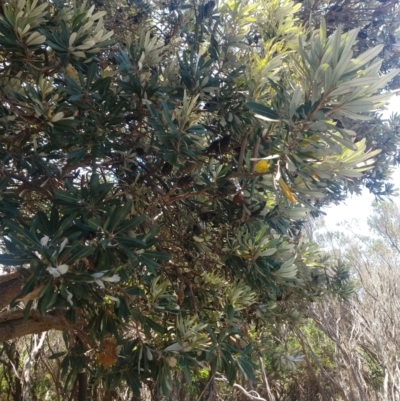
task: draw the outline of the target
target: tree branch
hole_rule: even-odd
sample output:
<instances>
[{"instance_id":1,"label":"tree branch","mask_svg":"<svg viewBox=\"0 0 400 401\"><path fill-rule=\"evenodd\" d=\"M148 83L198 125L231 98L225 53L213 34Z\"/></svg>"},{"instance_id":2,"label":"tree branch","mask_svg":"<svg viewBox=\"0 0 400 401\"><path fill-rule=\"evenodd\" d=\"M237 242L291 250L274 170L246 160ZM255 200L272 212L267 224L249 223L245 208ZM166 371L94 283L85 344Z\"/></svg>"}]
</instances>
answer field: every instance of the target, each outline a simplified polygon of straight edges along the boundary
<instances>
[{"instance_id":1,"label":"tree branch","mask_svg":"<svg viewBox=\"0 0 400 401\"><path fill-rule=\"evenodd\" d=\"M23 318L24 311L22 310L0 314L0 343L31 334L36 334L50 330L63 330L67 328L67 325L65 319L64 311L56 309L42 316L38 311L32 310L26 319Z\"/></svg>"},{"instance_id":2,"label":"tree branch","mask_svg":"<svg viewBox=\"0 0 400 401\"><path fill-rule=\"evenodd\" d=\"M233 388L236 388L240 390L245 396L251 400L256 401L267 401L266 399L261 397L256 391L252 390L248 391L245 389L240 385L236 383L234 385L233 383ZM220 378L215 378L215 380L219 381L223 381L227 383L228 383L228 381L226 377L220 374L219 373Z\"/></svg>"},{"instance_id":3,"label":"tree branch","mask_svg":"<svg viewBox=\"0 0 400 401\"><path fill-rule=\"evenodd\" d=\"M253 390L248 391L238 384L234 383L233 387L239 389L245 396L251 400L258 401L268 401L260 396L258 393Z\"/></svg>"},{"instance_id":4,"label":"tree branch","mask_svg":"<svg viewBox=\"0 0 400 401\"><path fill-rule=\"evenodd\" d=\"M244 157L247 146L248 138L248 134L246 134L242 141L240 149L237 171L240 173L242 173L243 169L243 165Z\"/></svg>"},{"instance_id":5,"label":"tree branch","mask_svg":"<svg viewBox=\"0 0 400 401\"><path fill-rule=\"evenodd\" d=\"M5 307L20 293L23 283L22 278L18 272L15 273L0 275L0 295L1 293L0 301L0 309Z\"/></svg>"},{"instance_id":6,"label":"tree branch","mask_svg":"<svg viewBox=\"0 0 400 401\"><path fill-rule=\"evenodd\" d=\"M43 332L40 337L40 338L36 335L32 336L31 341L31 349L25 360L22 373L23 379L23 401L30 401L32 382L31 384L30 372L33 362L36 358L37 354L39 353L43 346L46 334L46 332Z\"/></svg>"},{"instance_id":7,"label":"tree branch","mask_svg":"<svg viewBox=\"0 0 400 401\"><path fill-rule=\"evenodd\" d=\"M270 388L265 370L263 360L261 356L259 358L261 374L262 378L267 394L269 401L275 401L275 398L272 393Z\"/></svg>"}]
</instances>

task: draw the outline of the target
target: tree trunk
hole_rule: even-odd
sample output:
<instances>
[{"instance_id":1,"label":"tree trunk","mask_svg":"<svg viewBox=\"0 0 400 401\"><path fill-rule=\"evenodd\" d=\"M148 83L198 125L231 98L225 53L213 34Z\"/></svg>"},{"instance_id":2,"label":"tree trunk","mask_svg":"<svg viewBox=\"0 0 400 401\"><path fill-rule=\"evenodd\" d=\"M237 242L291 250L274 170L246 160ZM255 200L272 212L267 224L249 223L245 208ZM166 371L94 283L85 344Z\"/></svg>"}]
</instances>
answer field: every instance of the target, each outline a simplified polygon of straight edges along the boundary
<instances>
[{"instance_id":1,"label":"tree trunk","mask_svg":"<svg viewBox=\"0 0 400 401\"><path fill-rule=\"evenodd\" d=\"M31 401L31 387L30 372L33 362L40 351L43 345L46 334L44 331L40 337L40 338L36 334L32 336L31 341L31 347L30 354L26 358L24 364L22 373L23 383L23 401Z\"/></svg>"},{"instance_id":2,"label":"tree trunk","mask_svg":"<svg viewBox=\"0 0 400 401\"><path fill-rule=\"evenodd\" d=\"M78 374L78 401L86 401L87 399L87 394L88 382L87 373L88 372L84 371Z\"/></svg>"},{"instance_id":3,"label":"tree trunk","mask_svg":"<svg viewBox=\"0 0 400 401\"><path fill-rule=\"evenodd\" d=\"M106 390L105 392L103 401L112 401L113 399L113 394L111 390Z\"/></svg>"},{"instance_id":4,"label":"tree trunk","mask_svg":"<svg viewBox=\"0 0 400 401\"><path fill-rule=\"evenodd\" d=\"M22 387L21 382L18 377L17 379L16 377L15 382L15 391L13 395L14 401L22 401Z\"/></svg>"},{"instance_id":5,"label":"tree trunk","mask_svg":"<svg viewBox=\"0 0 400 401\"><path fill-rule=\"evenodd\" d=\"M4 348L3 348L8 359L8 363L3 365L3 372L6 372L7 378L6 380L8 385L9 391L7 395L7 401L9 401L10 394L13 401L22 401L22 389L21 380L19 372L20 355L16 347L15 341L9 344L4 344ZM12 388L14 383L14 389Z\"/></svg>"}]
</instances>

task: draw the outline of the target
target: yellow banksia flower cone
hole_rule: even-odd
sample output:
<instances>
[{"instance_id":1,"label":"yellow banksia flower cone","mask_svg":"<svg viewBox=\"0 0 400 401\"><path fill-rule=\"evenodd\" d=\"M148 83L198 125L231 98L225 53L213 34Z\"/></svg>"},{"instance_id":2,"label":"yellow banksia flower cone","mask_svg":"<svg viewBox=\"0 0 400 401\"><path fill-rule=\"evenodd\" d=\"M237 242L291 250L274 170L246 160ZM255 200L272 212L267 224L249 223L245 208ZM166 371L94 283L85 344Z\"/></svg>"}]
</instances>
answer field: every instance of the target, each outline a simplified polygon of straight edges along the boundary
<instances>
[{"instance_id":1,"label":"yellow banksia flower cone","mask_svg":"<svg viewBox=\"0 0 400 401\"><path fill-rule=\"evenodd\" d=\"M258 173L265 173L267 172L269 168L269 164L268 162L264 160L261 160L257 162L255 166L255 171Z\"/></svg>"},{"instance_id":2,"label":"yellow banksia flower cone","mask_svg":"<svg viewBox=\"0 0 400 401\"><path fill-rule=\"evenodd\" d=\"M116 341L111 337L106 337L103 342L102 348L101 349L98 355L98 360L99 364L105 367L110 367L114 365L117 361L117 350Z\"/></svg>"},{"instance_id":3,"label":"yellow banksia flower cone","mask_svg":"<svg viewBox=\"0 0 400 401\"><path fill-rule=\"evenodd\" d=\"M79 82L79 76L78 72L73 65L69 63L65 68L65 75L66 75L73 79L74 81Z\"/></svg>"}]
</instances>

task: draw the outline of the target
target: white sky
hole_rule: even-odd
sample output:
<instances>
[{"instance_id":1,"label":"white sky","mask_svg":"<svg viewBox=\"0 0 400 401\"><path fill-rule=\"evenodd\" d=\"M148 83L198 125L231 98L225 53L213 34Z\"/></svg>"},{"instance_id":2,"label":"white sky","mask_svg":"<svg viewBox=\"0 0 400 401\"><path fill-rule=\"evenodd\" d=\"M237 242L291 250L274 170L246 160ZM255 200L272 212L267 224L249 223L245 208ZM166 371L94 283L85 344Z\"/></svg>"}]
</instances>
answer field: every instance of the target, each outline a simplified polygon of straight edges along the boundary
<instances>
[{"instance_id":1,"label":"white sky","mask_svg":"<svg viewBox=\"0 0 400 401\"><path fill-rule=\"evenodd\" d=\"M338 230L340 223L348 223L352 221L355 225L357 224L360 231L365 233L369 231L367 223L367 218L371 215L372 211L371 205L375 198L367 189L363 189L362 195L349 197L342 205L328 207L324 209L327 215L323 217L328 230ZM386 110L382 113L384 117L389 117L391 113L395 112L400 113L400 96L393 96ZM400 168L396 168L394 172L392 181L400 195Z\"/></svg>"}]
</instances>

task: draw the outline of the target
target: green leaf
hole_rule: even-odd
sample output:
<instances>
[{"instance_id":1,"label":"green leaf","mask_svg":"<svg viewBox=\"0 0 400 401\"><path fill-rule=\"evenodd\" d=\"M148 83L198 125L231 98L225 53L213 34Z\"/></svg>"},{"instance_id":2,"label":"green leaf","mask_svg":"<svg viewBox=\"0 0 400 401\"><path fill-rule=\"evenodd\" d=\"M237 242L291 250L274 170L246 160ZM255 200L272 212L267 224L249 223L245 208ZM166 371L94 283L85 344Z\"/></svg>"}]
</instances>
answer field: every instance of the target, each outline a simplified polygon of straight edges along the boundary
<instances>
[{"instance_id":1,"label":"green leaf","mask_svg":"<svg viewBox=\"0 0 400 401\"><path fill-rule=\"evenodd\" d=\"M72 264L77 261L85 258L89 256L94 252L94 248L89 246L79 246L79 247L78 251L74 252L74 254L69 257L69 258L63 263L68 265Z\"/></svg>"},{"instance_id":2,"label":"green leaf","mask_svg":"<svg viewBox=\"0 0 400 401\"><path fill-rule=\"evenodd\" d=\"M153 258L157 260L162 260L167 261L171 259L171 255L167 253L162 252L150 251L146 250L144 254L142 255L146 255L148 257Z\"/></svg>"},{"instance_id":3,"label":"green leaf","mask_svg":"<svg viewBox=\"0 0 400 401\"><path fill-rule=\"evenodd\" d=\"M157 273L157 269L161 266L153 260L143 255L138 255L137 257L140 262L144 264L155 276Z\"/></svg>"},{"instance_id":4,"label":"green leaf","mask_svg":"<svg viewBox=\"0 0 400 401\"><path fill-rule=\"evenodd\" d=\"M29 231L24 227L10 220L6 220L8 221L4 221L4 226L8 228L7 233L11 240L21 252L24 251L34 251L40 249L41 245L39 241L33 233Z\"/></svg>"},{"instance_id":5,"label":"green leaf","mask_svg":"<svg viewBox=\"0 0 400 401\"><path fill-rule=\"evenodd\" d=\"M137 216L133 218L128 220L123 220L119 225L117 228L117 231L115 231L115 234L119 234L119 233L127 231L132 230L141 224L146 220L146 216Z\"/></svg>"},{"instance_id":6,"label":"green leaf","mask_svg":"<svg viewBox=\"0 0 400 401\"><path fill-rule=\"evenodd\" d=\"M122 245L133 248L139 249L146 248L147 244L142 240L138 238L134 238L126 236L119 235L114 237L115 241Z\"/></svg>"},{"instance_id":7,"label":"green leaf","mask_svg":"<svg viewBox=\"0 0 400 401\"><path fill-rule=\"evenodd\" d=\"M385 45L381 44L369 49L352 60L352 61L348 67L345 71L346 74L353 71L358 70L364 65L375 58L376 57L380 54L384 47L384 46Z\"/></svg>"},{"instance_id":8,"label":"green leaf","mask_svg":"<svg viewBox=\"0 0 400 401\"><path fill-rule=\"evenodd\" d=\"M354 143L353 141L349 140L339 136L335 135L331 135L334 139L346 147L353 150L357 150L357 148Z\"/></svg>"},{"instance_id":9,"label":"green leaf","mask_svg":"<svg viewBox=\"0 0 400 401\"><path fill-rule=\"evenodd\" d=\"M69 153L68 162L68 164L73 165L81 161L86 155L88 151L88 149L87 148L84 148L80 149L74 150Z\"/></svg>"},{"instance_id":10,"label":"green leaf","mask_svg":"<svg viewBox=\"0 0 400 401\"><path fill-rule=\"evenodd\" d=\"M277 120L279 117L275 110L260 103L252 102L248 102L244 105L249 109L257 114L272 120Z\"/></svg>"},{"instance_id":11,"label":"green leaf","mask_svg":"<svg viewBox=\"0 0 400 401\"><path fill-rule=\"evenodd\" d=\"M32 300L29 300L24 310L23 316L23 320L26 322L27 322L33 302Z\"/></svg>"},{"instance_id":12,"label":"green leaf","mask_svg":"<svg viewBox=\"0 0 400 401\"><path fill-rule=\"evenodd\" d=\"M72 215L64 216L61 220L58 229L59 232L63 232L65 230L72 224L74 219L76 218L76 214L70 214Z\"/></svg>"},{"instance_id":13,"label":"green leaf","mask_svg":"<svg viewBox=\"0 0 400 401\"><path fill-rule=\"evenodd\" d=\"M125 290L128 294L134 296L138 296L144 299L146 299L146 297L145 293L143 289L139 287L127 287Z\"/></svg>"},{"instance_id":14,"label":"green leaf","mask_svg":"<svg viewBox=\"0 0 400 401\"><path fill-rule=\"evenodd\" d=\"M77 204L79 200L79 199L75 193L68 192L60 190L54 190L54 194L56 198L57 199L61 201L65 204Z\"/></svg>"},{"instance_id":15,"label":"green leaf","mask_svg":"<svg viewBox=\"0 0 400 401\"><path fill-rule=\"evenodd\" d=\"M113 233L117 226L121 224L125 219L130 212L132 206L131 202L127 202L126 204L121 207L117 208L116 207L110 217L110 222L107 228L108 232Z\"/></svg>"},{"instance_id":16,"label":"green leaf","mask_svg":"<svg viewBox=\"0 0 400 401\"><path fill-rule=\"evenodd\" d=\"M88 220L88 226L92 229L96 231L101 228L102 228L102 223L101 219L96 218L92 218Z\"/></svg>"},{"instance_id":17,"label":"green leaf","mask_svg":"<svg viewBox=\"0 0 400 401\"><path fill-rule=\"evenodd\" d=\"M93 62L90 65L89 69L87 73L87 85L89 89L90 87L90 85L95 78L97 73L98 66L97 63Z\"/></svg>"},{"instance_id":18,"label":"green leaf","mask_svg":"<svg viewBox=\"0 0 400 401\"><path fill-rule=\"evenodd\" d=\"M140 376L132 369L126 369L124 373L124 377L128 385L131 389L135 397L139 398L140 396L141 382L140 384L139 378Z\"/></svg>"},{"instance_id":19,"label":"green leaf","mask_svg":"<svg viewBox=\"0 0 400 401\"><path fill-rule=\"evenodd\" d=\"M28 263L31 261L32 257L26 257L17 255L5 254L0 254L0 264L7 266L20 266L24 264Z\"/></svg>"},{"instance_id":20,"label":"green leaf","mask_svg":"<svg viewBox=\"0 0 400 401\"><path fill-rule=\"evenodd\" d=\"M53 305L50 303L55 301L55 300L53 296L54 292L54 285L52 280L50 280L44 288L43 288L38 297L39 298L38 303L38 309L43 316L49 308Z\"/></svg>"},{"instance_id":21,"label":"green leaf","mask_svg":"<svg viewBox=\"0 0 400 401\"><path fill-rule=\"evenodd\" d=\"M10 181L10 179L11 178L7 177L0 180L0 192L4 191L7 187Z\"/></svg>"},{"instance_id":22,"label":"green leaf","mask_svg":"<svg viewBox=\"0 0 400 401\"><path fill-rule=\"evenodd\" d=\"M54 359L57 359L67 354L65 353L67 352L57 352L59 353L55 353L49 356L48 359L50 360Z\"/></svg>"}]
</instances>

